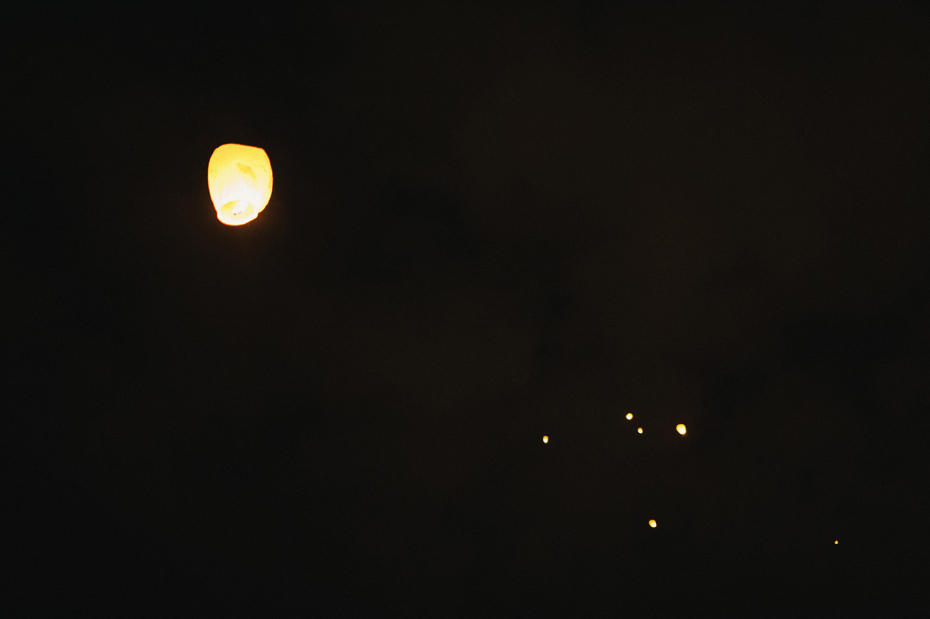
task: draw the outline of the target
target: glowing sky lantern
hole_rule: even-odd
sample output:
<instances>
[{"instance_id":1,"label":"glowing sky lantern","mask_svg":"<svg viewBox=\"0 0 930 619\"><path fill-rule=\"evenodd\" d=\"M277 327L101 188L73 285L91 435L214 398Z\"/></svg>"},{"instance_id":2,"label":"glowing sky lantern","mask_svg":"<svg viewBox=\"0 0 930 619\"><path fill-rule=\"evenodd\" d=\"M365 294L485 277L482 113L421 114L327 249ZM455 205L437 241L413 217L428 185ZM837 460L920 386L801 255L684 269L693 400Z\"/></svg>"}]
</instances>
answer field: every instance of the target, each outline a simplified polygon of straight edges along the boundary
<instances>
[{"instance_id":1,"label":"glowing sky lantern","mask_svg":"<svg viewBox=\"0 0 930 619\"><path fill-rule=\"evenodd\" d=\"M632 413L628 413L626 416L627 421L628 420L632 420L633 416L633 414Z\"/></svg>"},{"instance_id":2,"label":"glowing sky lantern","mask_svg":"<svg viewBox=\"0 0 930 619\"><path fill-rule=\"evenodd\" d=\"M682 435L685 435L687 431L685 424L678 424L676 427L677 432Z\"/></svg>"},{"instance_id":3,"label":"glowing sky lantern","mask_svg":"<svg viewBox=\"0 0 930 619\"><path fill-rule=\"evenodd\" d=\"M651 528L655 528L657 527L657 523L656 520L649 520L649 525Z\"/></svg>"},{"instance_id":4,"label":"glowing sky lantern","mask_svg":"<svg viewBox=\"0 0 930 619\"><path fill-rule=\"evenodd\" d=\"M643 430L640 426L637 430L638 433L641 434L643 433Z\"/></svg>"},{"instance_id":5,"label":"glowing sky lantern","mask_svg":"<svg viewBox=\"0 0 930 619\"><path fill-rule=\"evenodd\" d=\"M272 171L269 157L262 148L237 144L225 144L215 149L208 163L208 183L210 195L216 210L218 219L224 224L234 226L245 224L255 219L268 203L272 192Z\"/></svg>"},{"instance_id":6,"label":"glowing sky lantern","mask_svg":"<svg viewBox=\"0 0 930 619\"><path fill-rule=\"evenodd\" d=\"M548 443L549 439L550 438L546 435L544 435L542 440L543 440L544 443Z\"/></svg>"}]
</instances>

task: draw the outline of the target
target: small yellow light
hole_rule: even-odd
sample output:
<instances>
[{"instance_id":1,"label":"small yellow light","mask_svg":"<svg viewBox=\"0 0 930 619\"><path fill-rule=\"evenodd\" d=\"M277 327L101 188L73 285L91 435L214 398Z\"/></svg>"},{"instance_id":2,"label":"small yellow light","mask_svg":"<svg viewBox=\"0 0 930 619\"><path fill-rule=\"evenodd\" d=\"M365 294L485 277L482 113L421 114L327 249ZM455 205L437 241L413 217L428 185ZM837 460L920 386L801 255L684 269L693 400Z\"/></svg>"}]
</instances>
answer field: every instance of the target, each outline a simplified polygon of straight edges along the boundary
<instances>
[{"instance_id":1,"label":"small yellow light","mask_svg":"<svg viewBox=\"0 0 930 619\"><path fill-rule=\"evenodd\" d=\"M838 544L838 540L835 540L834 543L836 545Z\"/></svg>"},{"instance_id":2,"label":"small yellow light","mask_svg":"<svg viewBox=\"0 0 930 619\"><path fill-rule=\"evenodd\" d=\"M267 154L262 148L237 144L224 144L215 149L208 162L208 189L217 213L217 217L224 225L237 226L253 221L269 202L272 191L273 179L270 161Z\"/></svg>"},{"instance_id":3,"label":"small yellow light","mask_svg":"<svg viewBox=\"0 0 930 619\"><path fill-rule=\"evenodd\" d=\"M685 424L677 424L676 429L680 435L685 435L687 431Z\"/></svg>"},{"instance_id":4,"label":"small yellow light","mask_svg":"<svg viewBox=\"0 0 930 619\"><path fill-rule=\"evenodd\" d=\"M649 525L651 528L655 528L657 527L657 523L656 520L649 520Z\"/></svg>"},{"instance_id":5,"label":"small yellow light","mask_svg":"<svg viewBox=\"0 0 930 619\"><path fill-rule=\"evenodd\" d=\"M638 433L641 434L643 433L643 430L640 426L637 430Z\"/></svg>"},{"instance_id":6,"label":"small yellow light","mask_svg":"<svg viewBox=\"0 0 930 619\"><path fill-rule=\"evenodd\" d=\"M549 439L550 438L546 435L544 435L542 441L543 439L543 443L548 443Z\"/></svg>"},{"instance_id":7,"label":"small yellow light","mask_svg":"<svg viewBox=\"0 0 930 619\"><path fill-rule=\"evenodd\" d=\"M633 414L631 413L627 413L626 418L627 420L631 420L633 418Z\"/></svg>"}]
</instances>

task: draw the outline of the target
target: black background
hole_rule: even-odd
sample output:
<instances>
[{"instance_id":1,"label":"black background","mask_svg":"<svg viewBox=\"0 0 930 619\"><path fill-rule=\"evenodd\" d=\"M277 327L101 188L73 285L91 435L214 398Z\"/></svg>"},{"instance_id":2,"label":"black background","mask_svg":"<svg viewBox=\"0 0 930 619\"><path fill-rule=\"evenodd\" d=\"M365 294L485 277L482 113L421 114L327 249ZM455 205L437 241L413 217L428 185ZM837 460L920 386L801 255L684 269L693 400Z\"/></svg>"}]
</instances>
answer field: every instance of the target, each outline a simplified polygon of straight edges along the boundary
<instances>
[{"instance_id":1,"label":"black background","mask_svg":"<svg viewBox=\"0 0 930 619\"><path fill-rule=\"evenodd\" d=\"M651 3L648 9L616 4L347 3L59 6L25 3L3 9L3 217L1 229L4 366L3 616L238 616L917 616L926 611L928 424L930 397L930 122L930 14L917 3L805 2L804 7ZM262 146L276 175L271 203L256 221L235 229L218 223L206 187L206 165L213 148L228 142Z\"/></svg>"}]
</instances>

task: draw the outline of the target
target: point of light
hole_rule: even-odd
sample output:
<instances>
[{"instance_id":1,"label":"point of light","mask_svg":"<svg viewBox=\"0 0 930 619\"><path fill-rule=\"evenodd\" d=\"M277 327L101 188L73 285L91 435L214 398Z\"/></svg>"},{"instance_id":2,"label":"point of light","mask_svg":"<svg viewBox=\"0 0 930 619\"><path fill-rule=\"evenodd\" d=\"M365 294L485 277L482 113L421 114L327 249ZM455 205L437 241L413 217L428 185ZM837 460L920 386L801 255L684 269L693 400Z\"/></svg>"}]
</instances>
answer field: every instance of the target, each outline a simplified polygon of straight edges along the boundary
<instances>
[{"instance_id":1,"label":"point of light","mask_svg":"<svg viewBox=\"0 0 930 619\"><path fill-rule=\"evenodd\" d=\"M834 543L836 545L838 544L838 540L835 540Z\"/></svg>"},{"instance_id":2,"label":"point of light","mask_svg":"<svg viewBox=\"0 0 930 619\"><path fill-rule=\"evenodd\" d=\"M542 439L543 441L543 443L548 443L549 439L550 438L546 435L544 435Z\"/></svg>"},{"instance_id":3,"label":"point of light","mask_svg":"<svg viewBox=\"0 0 930 619\"><path fill-rule=\"evenodd\" d=\"M649 520L649 525L651 528L655 528L657 527L657 523L656 520Z\"/></svg>"},{"instance_id":4,"label":"point of light","mask_svg":"<svg viewBox=\"0 0 930 619\"><path fill-rule=\"evenodd\" d=\"M643 430L640 426L637 430L638 433L641 434L643 433Z\"/></svg>"},{"instance_id":5,"label":"point of light","mask_svg":"<svg viewBox=\"0 0 930 619\"><path fill-rule=\"evenodd\" d=\"M633 418L633 414L632 413L628 413L626 416L626 417L627 420L631 420Z\"/></svg>"},{"instance_id":6,"label":"point of light","mask_svg":"<svg viewBox=\"0 0 930 619\"><path fill-rule=\"evenodd\" d=\"M685 424L677 424L676 429L680 435L685 435L687 431Z\"/></svg>"}]
</instances>

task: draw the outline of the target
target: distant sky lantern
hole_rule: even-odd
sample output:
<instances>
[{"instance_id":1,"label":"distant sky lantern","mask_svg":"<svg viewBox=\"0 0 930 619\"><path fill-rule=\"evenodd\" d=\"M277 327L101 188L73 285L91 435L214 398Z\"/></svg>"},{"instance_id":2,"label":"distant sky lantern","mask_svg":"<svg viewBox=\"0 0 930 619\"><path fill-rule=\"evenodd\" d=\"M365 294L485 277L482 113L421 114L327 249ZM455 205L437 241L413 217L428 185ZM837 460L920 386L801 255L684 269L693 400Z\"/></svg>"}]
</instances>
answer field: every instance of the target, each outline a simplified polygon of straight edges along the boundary
<instances>
[{"instance_id":1,"label":"distant sky lantern","mask_svg":"<svg viewBox=\"0 0 930 619\"><path fill-rule=\"evenodd\" d=\"M643 430L640 426L637 430L638 433L641 434L643 433Z\"/></svg>"},{"instance_id":2,"label":"distant sky lantern","mask_svg":"<svg viewBox=\"0 0 930 619\"><path fill-rule=\"evenodd\" d=\"M649 520L649 525L651 528L655 528L657 527L657 523L656 520Z\"/></svg>"},{"instance_id":3,"label":"distant sky lantern","mask_svg":"<svg viewBox=\"0 0 930 619\"><path fill-rule=\"evenodd\" d=\"M544 435L542 440L543 440L544 443L548 443L549 439L550 438L546 435Z\"/></svg>"},{"instance_id":4,"label":"distant sky lantern","mask_svg":"<svg viewBox=\"0 0 930 619\"><path fill-rule=\"evenodd\" d=\"M628 413L626 416L627 421L628 420L632 420L633 416L633 414L632 413Z\"/></svg>"},{"instance_id":5,"label":"distant sky lantern","mask_svg":"<svg viewBox=\"0 0 930 619\"><path fill-rule=\"evenodd\" d=\"M835 540L834 543L836 545L838 544L838 540Z\"/></svg>"},{"instance_id":6,"label":"distant sky lantern","mask_svg":"<svg viewBox=\"0 0 930 619\"><path fill-rule=\"evenodd\" d=\"M218 219L224 224L234 226L245 224L255 219L268 203L272 192L272 171L269 157L262 148L237 144L225 144L215 149L208 163L208 183L210 195L216 210Z\"/></svg>"},{"instance_id":7,"label":"distant sky lantern","mask_svg":"<svg viewBox=\"0 0 930 619\"><path fill-rule=\"evenodd\" d=\"M685 424L677 424L676 429L680 435L685 435L687 431Z\"/></svg>"}]
</instances>

